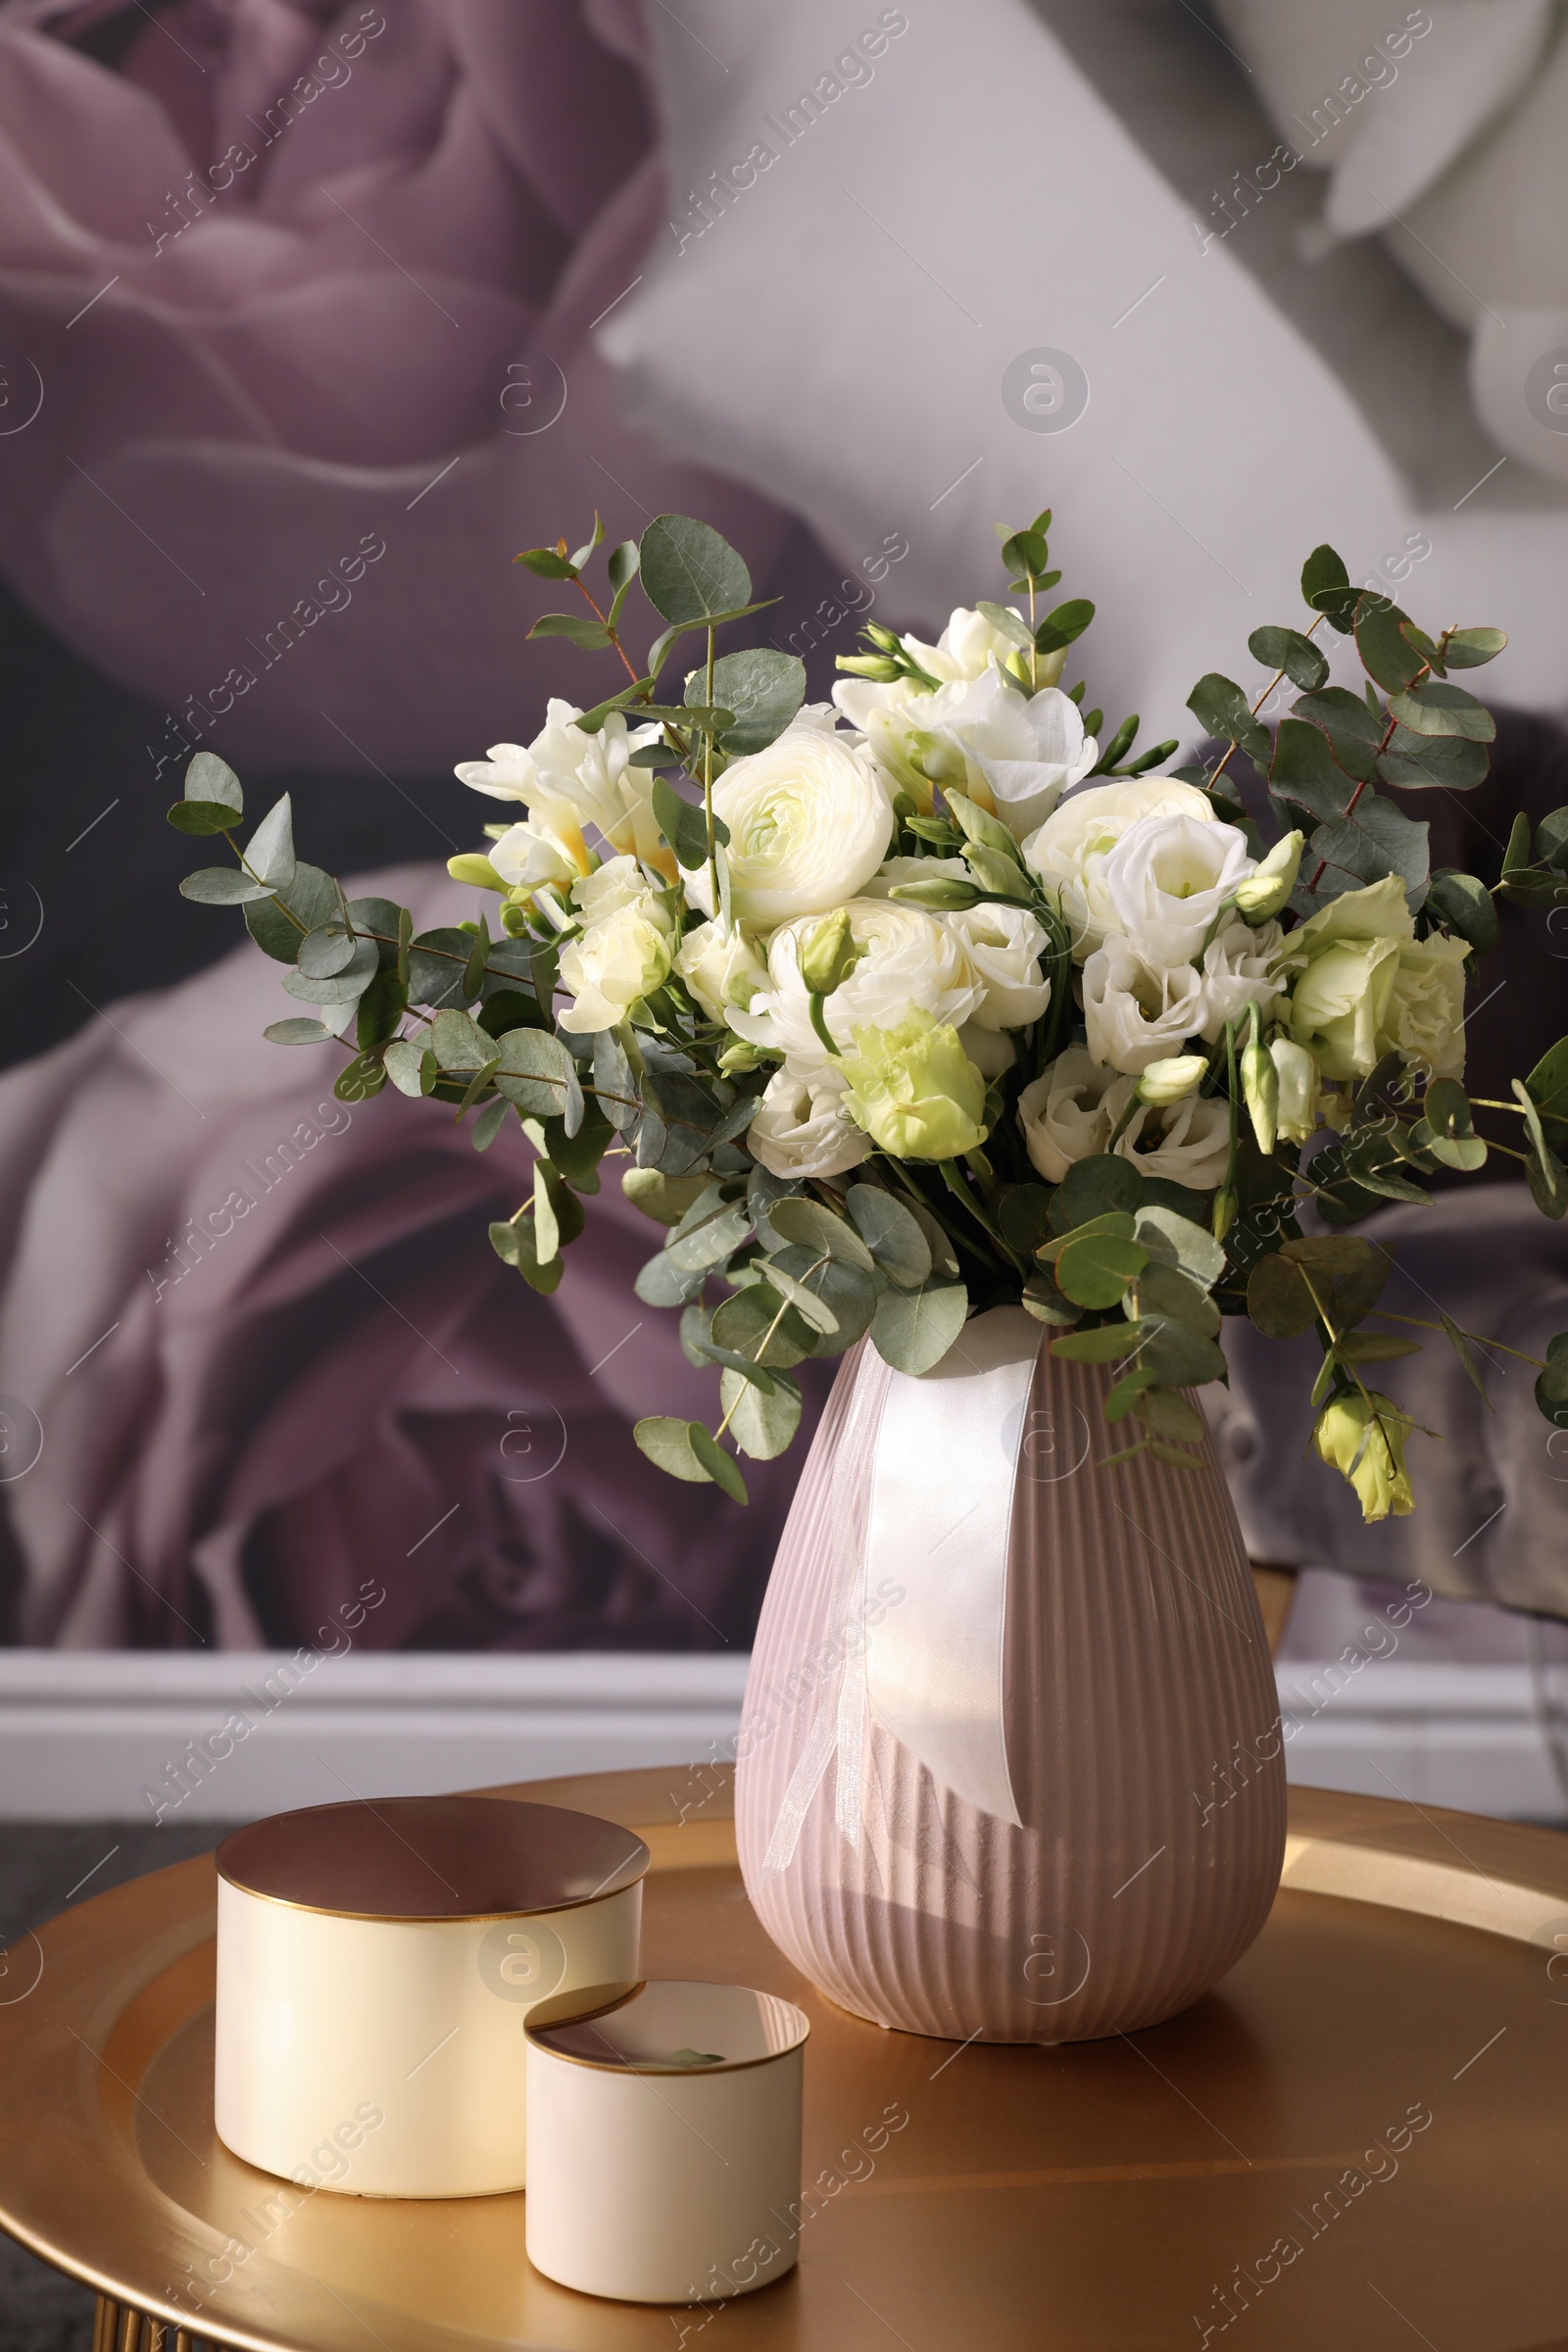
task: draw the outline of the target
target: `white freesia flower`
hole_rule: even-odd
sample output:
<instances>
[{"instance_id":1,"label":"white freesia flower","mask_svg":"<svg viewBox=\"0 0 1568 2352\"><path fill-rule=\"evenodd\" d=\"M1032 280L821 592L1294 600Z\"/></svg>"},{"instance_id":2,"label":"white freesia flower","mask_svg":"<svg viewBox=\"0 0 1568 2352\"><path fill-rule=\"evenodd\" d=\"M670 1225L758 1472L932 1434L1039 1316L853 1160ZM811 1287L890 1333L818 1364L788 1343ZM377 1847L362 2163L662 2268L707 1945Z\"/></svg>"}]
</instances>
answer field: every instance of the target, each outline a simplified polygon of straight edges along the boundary
<instances>
[{"instance_id":1,"label":"white freesia flower","mask_svg":"<svg viewBox=\"0 0 1568 2352\"><path fill-rule=\"evenodd\" d=\"M1228 920L1205 949L1201 967L1205 1014L1198 1032L1211 1045L1218 1041L1229 1018L1240 1022L1252 1001L1258 1004L1261 1016L1266 1022L1278 1003L1284 985L1279 966L1285 936L1273 920L1252 928L1241 919Z\"/></svg>"},{"instance_id":2,"label":"white freesia flower","mask_svg":"<svg viewBox=\"0 0 1568 2352\"><path fill-rule=\"evenodd\" d=\"M894 824L891 803L866 755L813 721L794 724L762 751L735 760L713 787L713 808L729 829L728 858L734 915L765 931L801 916L824 914L856 895L877 870L889 846ZM706 864L684 877L687 899L711 917L710 871Z\"/></svg>"},{"instance_id":3,"label":"white freesia flower","mask_svg":"<svg viewBox=\"0 0 1568 2352\"><path fill-rule=\"evenodd\" d=\"M1107 935L1126 929L1105 894L1102 871L1106 856L1135 824L1156 815L1184 815L1204 824L1216 822L1208 798L1195 787L1172 778L1158 777L1087 788L1068 799L1021 845L1025 863L1060 896L1062 912L1072 934L1074 955L1080 961L1101 947Z\"/></svg>"},{"instance_id":4,"label":"white freesia flower","mask_svg":"<svg viewBox=\"0 0 1568 2352\"><path fill-rule=\"evenodd\" d=\"M592 1033L616 1025L627 1017L633 1004L662 986L671 970L676 923L663 897L647 886L636 858L627 855L613 858L575 885L572 895L584 926L582 935L568 943L561 955L561 979L575 1001L560 1017L560 1027L574 1033Z\"/></svg>"},{"instance_id":5,"label":"white freesia flower","mask_svg":"<svg viewBox=\"0 0 1568 2352\"><path fill-rule=\"evenodd\" d=\"M674 959L674 970L712 1020L725 1021L733 1008L745 1006L758 989L767 983L767 964L756 946L738 924L726 930L721 921L710 920L695 926L686 936Z\"/></svg>"},{"instance_id":6,"label":"white freesia flower","mask_svg":"<svg viewBox=\"0 0 1568 2352\"><path fill-rule=\"evenodd\" d=\"M1083 971L1083 1004L1089 1055L1097 1062L1120 1073L1140 1074L1156 1060L1179 1054L1186 1040L1200 1030L1206 1009L1203 986L1198 971L1188 962L1170 966L1152 960L1127 939L1112 936L1087 959Z\"/></svg>"},{"instance_id":7,"label":"white freesia flower","mask_svg":"<svg viewBox=\"0 0 1568 2352\"><path fill-rule=\"evenodd\" d=\"M1011 639L976 609L955 608L936 645L927 645L909 632L901 638L906 651L940 684L982 678L994 661L1004 662L1018 650ZM1065 660L1066 648L1058 656L1039 657L1043 682L1048 660L1055 664L1049 682L1054 684Z\"/></svg>"},{"instance_id":8,"label":"white freesia flower","mask_svg":"<svg viewBox=\"0 0 1568 2352\"><path fill-rule=\"evenodd\" d=\"M614 854L634 854L673 880L676 869L651 809L653 771L628 765L631 752L659 739L658 725L629 729L621 711L609 712L600 731L590 734L574 724L581 710L565 701L550 700L545 726L530 746L493 745L486 760L460 762L454 771L461 781L494 799L524 803L530 821L513 828L490 853L498 871L513 882L561 881L589 871L589 851L584 829L594 827Z\"/></svg>"},{"instance_id":9,"label":"white freesia flower","mask_svg":"<svg viewBox=\"0 0 1568 2352\"><path fill-rule=\"evenodd\" d=\"M847 1052L861 1029L893 1029L912 1011L927 1013L938 1024L963 1025L983 1002L985 990L960 940L924 909L898 902L860 898L849 902L846 908L854 941L863 952L852 972L825 1002L825 1018L836 1046ZM804 1073L829 1068L830 1056L810 1018L808 993L800 970L800 952L817 919L810 916L776 930L768 948L768 985L754 996L748 1007L728 1012L729 1025L744 1039L784 1054L791 1069Z\"/></svg>"},{"instance_id":10,"label":"white freesia flower","mask_svg":"<svg viewBox=\"0 0 1568 2352\"><path fill-rule=\"evenodd\" d=\"M1137 1079L1101 1066L1083 1047L1068 1048L1019 1098L1017 1115L1032 1165L1051 1183L1060 1183L1074 1161L1111 1150L1110 1139L1135 1094ZM1202 1192L1222 1182L1229 1152L1229 1111L1223 1098L1189 1095L1172 1104L1154 1108L1139 1103L1114 1149L1145 1172Z\"/></svg>"},{"instance_id":11,"label":"white freesia flower","mask_svg":"<svg viewBox=\"0 0 1568 2352\"><path fill-rule=\"evenodd\" d=\"M1025 1027L1041 1017L1051 1002L1051 983L1041 973L1040 958L1049 944L1047 932L1034 915L1022 906L987 902L969 909L943 913L937 917L947 931L960 943L974 974L984 985L986 994L970 1017L976 1025L994 1032Z\"/></svg>"},{"instance_id":12,"label":"white freesia flower","mask_svg":"<svg viewBox=\"0 0 1568 2352\"><path fill-rule=\"evenodd\" d=\"M933 786L961 790L987 811L997 814L1020 840L1046 818L1063 792L1089 772L1100 755L1096 739L1086 735L1077 704L1052 684L1028 696L994 663L977 676L956 678L932 694L902 680L881 688L848 679L834 690L841 709L862 728L893 792L907 791L928 809Z\"/></svg>"},{"instance_id":13,"label":"white freesia flower","mask_svg":"<svg viewBox=\"0 0 1568 2352\"><path fill-rule=\"evenodd\" d=\"M872 1152L872 1142L848 1113L846 1087L831 1068L805 1073L786 1068L778 1071L768 1083L746 1136L753 1155L775 1176L786 1179L834 1176L859 1163Z\"/></svg>"},{"instance_id":14,"label":"white freesia flower","mask_svg":"<svg viewBox=\"0 0 1568 2352\"><path fill-rule=\"evenodd\" d=\"M1241 830L1208 816L1207 822L1190 813L1165 810L1141 817L1104 853L1099 877L1104 900L1116 917L1115 928L1157 964L1174 965L1194 962L1219 910L1255 864Z\"/></svg>"}]
</instances>

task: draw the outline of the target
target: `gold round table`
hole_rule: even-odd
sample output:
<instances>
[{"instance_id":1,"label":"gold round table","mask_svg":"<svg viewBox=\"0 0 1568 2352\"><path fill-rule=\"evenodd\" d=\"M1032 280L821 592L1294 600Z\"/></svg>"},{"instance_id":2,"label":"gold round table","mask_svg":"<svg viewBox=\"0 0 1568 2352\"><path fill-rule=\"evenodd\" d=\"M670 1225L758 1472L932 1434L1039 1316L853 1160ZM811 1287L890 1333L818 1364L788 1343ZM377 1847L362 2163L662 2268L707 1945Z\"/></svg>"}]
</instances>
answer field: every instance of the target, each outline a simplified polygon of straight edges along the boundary
<instances>
[{"instance_id":1,"label":"gold round table","mask_svg":"<svg viewBox=\"0 0 1568 2352\"><path fill-rule=\"evenodd\" d=\"M683 1766L488 1790L594 1811L637 1830L654 1850L644 1928L647 1973L751 1984L807 2008L806 2164L798 2268L764 2290L670 2310L606 2302L553 2285L526 2262L520 2196L396 2203L293 2187L244 2165L216 2141L212 2119L215 1875L210 1858L179 1864L83 1903L11 1947L0 1991L0 2227L99 2292L97 2352L172 2352L206 2341L269 2352L1031 2352L1241 2343L1259 2351L1568 2352L1568 1839L1552 1832L1328 1792L1295 1789L1283 1887L1263 1936L1218 1988L1178 2019L1134 2036L1058 2047L961 2045L885 2031L834 2009L770 1945L750 1910L736 1868L728 1777Z\"/></svg>"}]
</instances>

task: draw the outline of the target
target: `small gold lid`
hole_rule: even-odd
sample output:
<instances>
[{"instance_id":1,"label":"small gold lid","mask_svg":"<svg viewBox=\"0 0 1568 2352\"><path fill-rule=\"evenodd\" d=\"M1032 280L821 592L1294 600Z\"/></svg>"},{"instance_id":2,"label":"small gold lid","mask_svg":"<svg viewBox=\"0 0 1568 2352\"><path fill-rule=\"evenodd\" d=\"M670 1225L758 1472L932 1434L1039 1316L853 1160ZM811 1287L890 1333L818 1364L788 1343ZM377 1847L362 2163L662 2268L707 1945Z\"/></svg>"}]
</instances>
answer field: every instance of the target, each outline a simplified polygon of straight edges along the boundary
<instances>
[{"instance_id":1,"label":"small gold lid","mask_svg":"<svg viewBox=\"0 0 1568 2352\"><path fill-rule=\"evenodd\" d=\"M691 1981L654 1981L575 1988L534 2004L524 2023L527 2039L556 2058L612 2072L696 2075L725 2073L772 2062L802 2045L810 2031L805 2012L779 1996L733 1984Z\"/></svg>"},{"instance_id":2,"label":"small gold lid","mask_svg":"<svg viewBox=\"0 0 1568 2352\"><path fill-rule=\"evenodd\" d=\"M245 1892L295 1907L365 1919L421 1921L536 1915L603 1899L636 1883L650 1867L650 1849L631 1831L587 1813L504 1798L452 1795L433 1797L393 1797L324 1805L267 1818L232 1833L217 1848L219 1876Z\"/></svg>"}]
</instances>

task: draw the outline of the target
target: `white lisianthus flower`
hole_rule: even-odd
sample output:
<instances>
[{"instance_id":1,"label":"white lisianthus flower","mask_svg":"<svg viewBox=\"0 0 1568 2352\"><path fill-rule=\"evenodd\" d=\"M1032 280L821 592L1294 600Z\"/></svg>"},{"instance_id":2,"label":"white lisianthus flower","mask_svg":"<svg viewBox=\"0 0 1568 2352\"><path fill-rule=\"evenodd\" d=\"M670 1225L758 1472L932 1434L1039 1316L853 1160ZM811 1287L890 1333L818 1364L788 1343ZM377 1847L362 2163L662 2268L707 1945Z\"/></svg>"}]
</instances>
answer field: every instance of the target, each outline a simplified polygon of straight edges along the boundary
<instances>
[{"instance_id":1,"label":"white lisianthus flower","mask_svg":"<svg viewBox=\"0 0 1568 2352\"><path fill-rule=\"evenodd\" d=\"M932 694L903 681L868 691L886 698L877 704L852 691L861 681L846 681L835 690L842 709L861 725L892 792L909 791L922 808L930 808L932 786L960 790L986 811L998 815L1019 839L1034 830L1055 806L1062 793L1088 773L1100 756L1096 739L1086 735L1077 704L1052 684L1028 696L994 663L977 677L956 679Z\"/></svg>"},{"instance_id":2,"label":"white lisianthus flower","mask_svg":"<svg viewBox=\"0 0 1568 2352\"><path fill-rule=\"evenodd\" d=\"M860 1163L873 1150L871 1140L848 1113L846 1085L831 1068L806 1073L786 1068L771 1077L747 1132L747 1143L754 1156L773 1175L785 1179L834 1176Z\"/></svg>"},{"instance_id":3,"label":"white lisianthus flower","mask_svg":"<svg viewBox=\"0 0 1568 2352\"><path fill-rule=\"evenodd\" d=\"M1109 1151L1111 1135L1135 1095L1137 1080L1097 1063L1085 1048L1071 1047L1020 1095L1016 1113L1032 1165L1050 1183L1059 1183L1076 1160ZM1229 1153L1229 1110L1222 1098L1200 1099L1195 1093L1156 1108L1139 1103L1114 1149L1148 1175L1165 1178L1199 1191L1213 1189L1223 1180Z\"/></svg>"},{"instance_id":4,"label":"white lisianthus flower","mask_svg":"<svg viewBox=\"0 0 1568 2352\"><path fill-rule=\"evenodd\" d=\"M1255 865L1242 831L1209 815L1206 822L1189 813L1163 811L1139 818L1103 856L1099 877L1105 901L1116 916L1115 928L1157 964L1191 964L1198 956L1217 913Z\"/></svg>"},{"instance_id":5,"label":"white lisianthus flower","mask_svg":"<svg viewBox=\"0 0 1568 2352\"><path fill-rule=\"evenodd\" d=\"M1229 1018L1240 1020L1252 1001L1258 1004L1262 1020L1269 1019L1285 985L1279 966L1285 937L1277 923L1270 921L1251 928L1243 920L1228 920L1204 951L1201 970L1205 1014L1198 1032L1211 1045L1218 1041Z\"/></svg>"},{"instance_id":6,"label":"white lisianthus flower","mask_svg":"<svg viewBox=\"0 0 1568 2352\"><path fill-rule=\"evenodd\" d=\"M1377 1054L1396 1051L1439 1076L1461 1076L1465 1061L1464 999L1468 946L1462 939L1436 934L1402 946L1376 1038Z\"/></svg>"},{"instance_id":7,"label":"white lisianthus flower","mask_svg":"<svg viewBox=\"0 0 1568 2352\"><path fill-rule=\"evenodd\" d=\"M514 881L560 880L564 874L542 871L551 857L572 876L587 872L590 863L584 828L595 828L613 854L634 854L672 880L676 871L671 852L663 845L651 806L653 771L629 766L630 753L659 739L658 725L629 729L622 711L611 711L598 733L588 733L573 723L581 714L577 707L554 698L548 704L546 724L530 746L493 745L486 760L459 762L454 772L462 782L491 798L525 803L530 820L502 839L490 855L499 871Z\"/></svg>"},{"instance_id":8,"label":"white lisianthus flower","mask_svg":"<svg viewBox=\"0 0 1568 2352\"><path fill-rule=\"evenodd\" d=\"M840 1053L848 1052L862 1028L892 1029L914 1011L929 1014L935 1022L959 1027L973 1016L986 993L961 943L936 916L901 902L863 899L851 900L845 909L856 946L863 951L855 967L825 1002L824 1017ZM810 1017L808 993L800 969L801 950L817 925L815 916L781 926L768 945L768 985L757 993L744 1010L737 1008L727 1014L730 1027L750 1042L783 1054L792 1069L808 1073L831 1067L831 1058Z\"/></svg>"},{"instance_id":9,"label":"white lisianthus flower","mask_svg":"<svg viewBox=\"0 0 1568 2352\"><path fill-rule=\"evenodd\" d=\"M1095 1061L1114 1071L1136 1075L1160 1059L1179 1054L1186 1040L1200 1030L1205 1015L1205 997L1200 975L1189 962L1167 966L1151 959L1128 940L1113 936L1088 958L1083 968L1083 1003L1088 1052Z\"/></svg>"},{"instance_id":10,"label":"white lisianthus flower","mask_svg":"<svg viewBox=\"0 0 1568 2352\"><path fill-rule=\"evenodd\" d=\"M1049 944L1048 935L1035 916L1023 906L987 902L968 909L938 914L939 923L960 944L976 978L984 984L985 996L970 1017L974 1025L994 1032L1026 1027L1043 1016L1051 1001L1051 982L1042 976L1040 958Z\"/></svg>"},{"instance_id":11,"label":"white lisianthus flower","mask_svg":"<svg viewBox=\"0 0 1568 2352\"><path fill-rule=\"evenodd\" d=\"M664 897L648 887L635 858L628 855L613 858L575 885L572 895L584 926L581 936L569 942L561 954L561 979L575 1001L560 1017L560 1027L577 1034L591 1033L614 1026L626 1018L634 1004L662 986L670 973L675 944L675 922Z\"/></svg>"},{"instance_id":12,"label":"white lisianthus flower","mask_svg":"<svg viewBox=\"0 0 1568 2352\"><path fill-rule=\"evenodd\" d=\"M814 722L790 727L761 752L736 760L713 786L713 808L729 829L728 858L734 915L765 932L801 916L824 914L857 895L884 859L895 825L891 803L867 756ZM711 917L710 877L707 864L684 877L687 899Z\"/></svg>"},{"instance_id":13,"label":"white lisianthus flower","mask_svg":"<svg viewBox=\"0 0 1568 2352\"><path fill-rule=\"evenodd\" d=\"M736 924L726 931L721 921L708 920L694 927L685 937L674 958L673 969L711 1019L724 1022L736 1007L743 1008L767 979L767 963L742 928Z\"/></svg>"},{"instance_id":14,"label":"white lisianthus flower","mask_svg":"<svg viewBox=\"0 0 1568 2352\"><path fill-rule=\"evenodd\" d=\"M1216 822L1210 802L1198 788L1165 776L1087 788L1068 799L1021 845L1024 861L1060 899L1062 913L1072 935L1074 956L1080 962L1102 946L1106 936L1125 930L1103 889L1102 869L1106 856L1134 825L1155 815L1184 815L1203 824Z\"/></svg>"},{"instance_id":15,"label":"white lisianthus flower","mask_svg":"<svg viewBox=\"0 0 1568 2352\"><path fill-rule=\"evenodd\" d=\"M1384 1049L1385 1019L1403 953L1414 948L1414 925L1399 878L1392 875L1362 889L1339 895L1289 936L1288 960L1296 974L1288 1012L1293 1039L1310 1051L1323 1077L1339 1081L1368 1075Z\"/></svg>"}]
</instances>

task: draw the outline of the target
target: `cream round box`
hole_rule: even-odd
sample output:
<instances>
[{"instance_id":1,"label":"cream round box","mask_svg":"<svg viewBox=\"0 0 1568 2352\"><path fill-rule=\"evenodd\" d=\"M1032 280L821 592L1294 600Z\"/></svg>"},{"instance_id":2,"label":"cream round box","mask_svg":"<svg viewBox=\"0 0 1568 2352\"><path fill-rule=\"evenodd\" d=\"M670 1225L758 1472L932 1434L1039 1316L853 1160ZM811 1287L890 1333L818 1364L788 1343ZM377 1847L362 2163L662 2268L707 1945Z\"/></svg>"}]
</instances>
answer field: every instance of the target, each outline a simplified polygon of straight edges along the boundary
<instances>
[{"instance_id":1,"label":"cream round box","mask_svg":"<svg viewBox=\"0 0 1568 2352\"><path fill-rule=\"evenodd\" d=\"M721 2300L767 2285L794 2266L799 2225L804 2047L809 2022L799 2008L777 1996L728 1984L654 1981L604 1987L603 2005L585 2010L581 1994L560 1996L538 2006L528 2018L526 2250L534 2267L559 2283L598 2296L651 2303Z\"/></svg>"},{"instance_id":2,"label":"cream round box","mask_svg":"<svg viewBox=\"0 0 1568 2352\"><path fill-rule=\"evenodd\" d=\"M263 2169L350 2194L420 2198L481 2195L519 2189L525 2180L525 2018L542 1997L637 1976L646 1844L628 1831L585 1813L500 1798L450 1796L333 1804L270 1818L231 1834L220 1846L215 2100L217 2135L234 2154Z\"/></svg>"}]
</instances>

